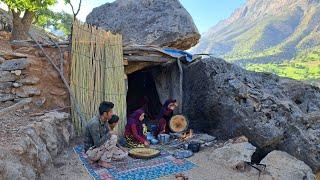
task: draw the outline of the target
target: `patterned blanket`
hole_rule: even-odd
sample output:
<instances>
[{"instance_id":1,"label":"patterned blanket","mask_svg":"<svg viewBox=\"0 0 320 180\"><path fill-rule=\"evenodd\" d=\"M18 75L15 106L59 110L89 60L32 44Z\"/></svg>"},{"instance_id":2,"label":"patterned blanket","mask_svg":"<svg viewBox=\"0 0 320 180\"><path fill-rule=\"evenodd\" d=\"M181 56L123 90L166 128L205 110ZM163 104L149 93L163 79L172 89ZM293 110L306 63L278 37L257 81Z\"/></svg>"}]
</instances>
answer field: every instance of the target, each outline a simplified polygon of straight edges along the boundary
<instances>
[{"instance_id":1,"label":"patterned blanket","mask_svg":"<svg viewBox=\"0 0 320 180\"><path fill-rule=\"evenodd\" d=\"M114 180L112 179L120 180L124 179L125 180L129 179L140 180L148 180L160 178L160 177L178 173L189 170L197 166L191 162L184 159L177 159L165 152L161 152L161 155L155 158L149 160L135 159L129 157L122 161L112 162L112 168L104 168L100 166L96 163L91 164L87 158L86 154L85 154L82 146L78 146L73 149L78 155L80 159L90 175L97 180L103 180L107 179Z\"/></svg>"}]
</instances>

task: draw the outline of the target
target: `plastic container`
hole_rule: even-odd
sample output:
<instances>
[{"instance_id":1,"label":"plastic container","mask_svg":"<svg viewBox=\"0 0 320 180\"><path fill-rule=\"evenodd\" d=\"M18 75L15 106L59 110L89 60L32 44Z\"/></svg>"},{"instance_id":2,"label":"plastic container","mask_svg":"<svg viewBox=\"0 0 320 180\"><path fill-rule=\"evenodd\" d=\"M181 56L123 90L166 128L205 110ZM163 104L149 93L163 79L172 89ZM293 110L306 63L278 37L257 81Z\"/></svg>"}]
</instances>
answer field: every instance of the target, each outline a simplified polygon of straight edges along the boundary
<instances>
[{"instance_id":1,"label":"plastic container","mask_svg":"<svg viewBox=\"0 0 320 180\"><path fill-rule=\"evenodd\" d=\"M159 134L158 137L158 141L159 139L160 143L164 144L169 143L170 139L170 135L168 134Z\"/></svg>"},{"instance_id":2,"label":"plastic container","mask_svg":"<svg viewBox=\"0 0 320 180\"><path fill-rule=\"evenodd\" d=\"M158 144L159 141L156 139L151 139L150 142L151 140L151 144L155 145Z\"/></svg>"},{"instance_id":3,"label":"plastic container","mask_svg":"<svg viewBox=\"0 0 320 180\"><path fill-rule=\"evenodd\" d=\"M151 132L147 132L146 136L147 140L151 141L152 139L156 139L155 138L152 134Z\"/></svg>"}]
</instances>

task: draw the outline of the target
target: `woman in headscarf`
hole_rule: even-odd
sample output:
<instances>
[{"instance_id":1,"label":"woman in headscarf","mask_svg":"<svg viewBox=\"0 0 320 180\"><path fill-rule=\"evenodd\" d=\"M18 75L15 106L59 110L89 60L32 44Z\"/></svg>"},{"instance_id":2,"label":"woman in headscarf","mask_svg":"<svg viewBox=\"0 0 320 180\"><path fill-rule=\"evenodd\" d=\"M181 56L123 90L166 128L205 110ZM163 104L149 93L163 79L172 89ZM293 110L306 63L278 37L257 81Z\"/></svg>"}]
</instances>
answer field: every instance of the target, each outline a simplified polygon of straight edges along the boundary
<instances>
[{"instance_id":1,"label":"woman in headscarf","mask_svg":"<svg viewBox=\"0 0 320 180\"><path fill-rule=\"evenodd\" d=\"M149 143L146 138L146 137L143 132L144 129L142 121L144 120L145 113L144 110L140 109L139 109L134 112L134 113L130 115L127 123L125 129L125 135L124 133L127 143L128 147L132 148L135 147L144 147L149 145Z\"/></svg>"},{"instance_id":2,"label":"woman in headscarf","mask_svg":"<svg viewBox=\"0 0 320 180\"><path fill-rule=\"evenodd\" d=\"M173 114L174 109L178 106L177 101L174 99L169 99L165 101L164 105L163 105L159 114L157 118L158 120L158 134L169 133L169 122Z\"/></svg>"}]
</instances>

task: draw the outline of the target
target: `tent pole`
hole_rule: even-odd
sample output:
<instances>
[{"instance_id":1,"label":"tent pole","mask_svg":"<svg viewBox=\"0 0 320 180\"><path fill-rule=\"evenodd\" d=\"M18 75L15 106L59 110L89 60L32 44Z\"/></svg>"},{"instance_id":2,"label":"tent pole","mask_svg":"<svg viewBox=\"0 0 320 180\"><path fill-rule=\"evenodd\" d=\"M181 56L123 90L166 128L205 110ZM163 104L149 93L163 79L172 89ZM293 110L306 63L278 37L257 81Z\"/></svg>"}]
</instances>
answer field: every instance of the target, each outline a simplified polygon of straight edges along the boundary
<instances>
[{"instance_id":1,"label":"tent pole","mask_svg":"<svg viewBox=\"0 0 320 180\"><path fill-rule=\"evenodd\" d=\"M179 112L181 115L183 111L183 71L181 63L181 59L179 58L181 58L180 56L177 60L177 62L179 69L179 83L180 99L180 103L179 101L180 105Z\"/></svg>"}]
</instances>

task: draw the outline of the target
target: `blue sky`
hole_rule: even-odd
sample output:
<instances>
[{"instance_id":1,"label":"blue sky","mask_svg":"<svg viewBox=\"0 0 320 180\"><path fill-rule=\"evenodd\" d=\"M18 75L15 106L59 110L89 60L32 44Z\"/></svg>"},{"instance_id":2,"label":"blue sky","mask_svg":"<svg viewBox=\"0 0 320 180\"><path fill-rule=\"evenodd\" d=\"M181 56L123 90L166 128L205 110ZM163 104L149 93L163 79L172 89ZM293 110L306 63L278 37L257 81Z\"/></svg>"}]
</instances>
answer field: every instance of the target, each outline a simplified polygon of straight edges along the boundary
<instances>
[{"instance_id":1,"label":"blue sky","mask_svg":"<svg viewBox=\"0 0 320 180\"><path fill-rule=\"evenodd\" d=\"M203 33L220 21L229 17L235 9L239 7L244 4L245 0L179 0L182 4L192 16L194 21L197 26L200 33ZM115 0L82 0L82 6L78 18L84 21L87 15L91 12L93 8L101 5L107 2L112 2ZM53 7L54 11L59 11L63 10L67 12L71 13L69 6L65 6L62 0L58 0L58 4ZM71 0L72 4L77 4L80 0Z\"/></svg>"},{"instance_id":2,"label":"blue sky","mask_svg":"<svg viewBox=\"0 0 320 180\"><path fill-rule=\"evenodd\" d=\"M206 31L211 27L218 23L219 21L227 18L231 15L233 11L245 3L245 0L179 0L191 15L192 16L194 21L197 26L200 33L202 33Z\"/></svg>"}]
</instances>

